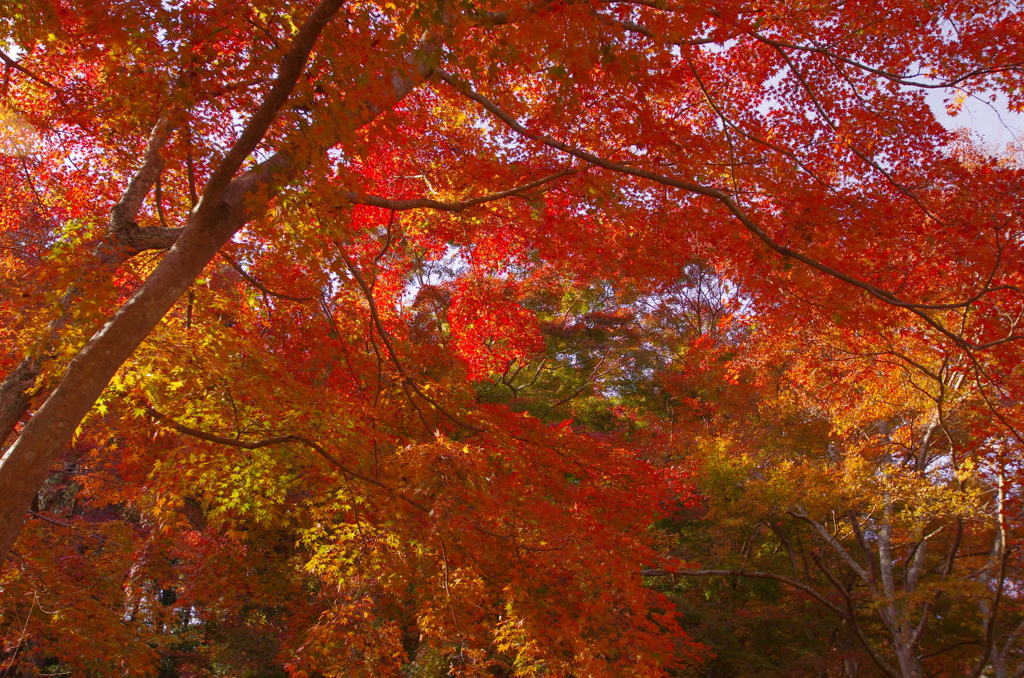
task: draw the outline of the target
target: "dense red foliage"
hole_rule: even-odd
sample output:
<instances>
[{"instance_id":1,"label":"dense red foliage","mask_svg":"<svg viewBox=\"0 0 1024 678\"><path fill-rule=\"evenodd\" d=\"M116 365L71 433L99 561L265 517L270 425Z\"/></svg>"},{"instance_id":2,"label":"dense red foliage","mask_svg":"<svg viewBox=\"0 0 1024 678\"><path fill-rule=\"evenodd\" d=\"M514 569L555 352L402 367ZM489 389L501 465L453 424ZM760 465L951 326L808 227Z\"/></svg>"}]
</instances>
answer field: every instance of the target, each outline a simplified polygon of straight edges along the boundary
<instances>
[{"instance_id":1,"label":"dense red foliage","mask_svg":"<svg viewBox=\"0 0 1024 678\"><path fill-rule=\"evenodd\" d=\"M0 675L580 676L749 675L1012 675L1023 666L1020 571L1021 420L1024 415L1024 225L1018 148L982 150L937 122L923 92L942 88L953 110L964 97L999 95L1016 111L1024 104L1024 15L1007 0L919 2L457 1L396 3L264 0L9 0L0 11L0 339L0 431L6 451L0 470Z\"/></svg>"}]
</instances>

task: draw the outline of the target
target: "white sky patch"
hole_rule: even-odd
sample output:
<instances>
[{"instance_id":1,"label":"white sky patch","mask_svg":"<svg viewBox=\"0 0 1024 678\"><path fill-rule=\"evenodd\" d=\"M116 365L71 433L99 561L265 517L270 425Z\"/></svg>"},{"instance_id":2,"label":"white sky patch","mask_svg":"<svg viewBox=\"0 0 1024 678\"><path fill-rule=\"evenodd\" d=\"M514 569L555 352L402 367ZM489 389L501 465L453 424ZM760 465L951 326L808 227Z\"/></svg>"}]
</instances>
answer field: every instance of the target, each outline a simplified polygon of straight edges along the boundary
<instances>
[{"instance_id":1,"label":"white sky patch","mask_svg":"<svg viewBox=\"0 0 1024 678\"><path fill-rule=\"evenodd\" d=\"M951 89L931 89L926 94L926 98L937 120L949 130L968 129L975 135L982 146L988 150L997 154L1006 153L1008 145L1012 145L1019 151L1024 141L1024 114L1009 110L1006 95L997 92L994 103L985 94L965 98L961 111L953 117L947 111L946 102L952 99L956 93Z\"/></svg>"}]
</instances>

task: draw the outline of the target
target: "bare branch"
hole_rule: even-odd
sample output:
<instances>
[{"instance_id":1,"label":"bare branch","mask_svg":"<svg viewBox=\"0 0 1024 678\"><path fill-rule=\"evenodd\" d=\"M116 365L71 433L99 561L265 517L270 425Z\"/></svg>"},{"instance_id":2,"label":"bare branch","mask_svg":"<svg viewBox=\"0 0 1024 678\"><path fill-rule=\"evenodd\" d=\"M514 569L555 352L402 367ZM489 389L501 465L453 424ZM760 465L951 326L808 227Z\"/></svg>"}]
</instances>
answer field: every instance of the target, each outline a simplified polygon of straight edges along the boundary
<instances>
[{"instance_id":1,"label":"bare branch","mask_svg":"<svg viewBox=\"0 0 1024 678\"><path fill-rule=\"evenodd\" d=\"M833 549L848 566L867 584L873 588L873 578L868 571L857 562L843 545L819 523L808 515L803 509L797 507L790 511L789 514L802 520L812 527Z\"/></svg>"},{"instance_id":2,"label":"bare branch","mask_svg":"<svg viewBox=\"0 0 1024 678\"><path fill-rule=\"evenodd\" d=\"M796 580L770 572L737 570L703 570L681 569L676 571L658 570L645 570L640 573L644 576L651 577L673 576L698 577L714 576L731 577L739 577L775 580L802 591L844 619L848 619L849 616L847 612L827 599L811 587Z\"/></svg>"}]
</instances>

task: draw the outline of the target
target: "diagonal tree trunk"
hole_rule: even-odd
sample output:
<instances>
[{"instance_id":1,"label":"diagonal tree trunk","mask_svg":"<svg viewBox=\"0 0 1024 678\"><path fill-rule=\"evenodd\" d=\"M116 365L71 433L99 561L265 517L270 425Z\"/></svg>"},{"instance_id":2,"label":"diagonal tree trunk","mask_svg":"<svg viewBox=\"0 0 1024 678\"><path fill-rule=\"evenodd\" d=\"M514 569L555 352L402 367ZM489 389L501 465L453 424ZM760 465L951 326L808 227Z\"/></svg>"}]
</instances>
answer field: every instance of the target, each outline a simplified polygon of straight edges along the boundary
<instances>
[{"instance_id":1,"label":"diagonal tree trunk","mask_svg":"<svg viewBox=\"0 0 1024 678\"><path fill-rule=\"evenodd\" d=\"M253 169L235 176L286 103L322 31L344 0L322 0L300 29L270 91L247 124L237 141L211 176L196 207L172 248L139 289L88 342L70 363L59 384L33 416L0 463L0 559L6 558L19 532L32 498L49 473L49 468L113 376L220 249L244 225L263 211L277 190L297 171L293 157L282 151L275 154ZM437 46L426 37L407 61L406 68L382 76L385 87L375 87L376 96L367 100L352 95L340 132L350 132L374 120L382 111L392 107L429 76ZM327 140L322 151L334 144Z\"/></svg>"}]
</instances>

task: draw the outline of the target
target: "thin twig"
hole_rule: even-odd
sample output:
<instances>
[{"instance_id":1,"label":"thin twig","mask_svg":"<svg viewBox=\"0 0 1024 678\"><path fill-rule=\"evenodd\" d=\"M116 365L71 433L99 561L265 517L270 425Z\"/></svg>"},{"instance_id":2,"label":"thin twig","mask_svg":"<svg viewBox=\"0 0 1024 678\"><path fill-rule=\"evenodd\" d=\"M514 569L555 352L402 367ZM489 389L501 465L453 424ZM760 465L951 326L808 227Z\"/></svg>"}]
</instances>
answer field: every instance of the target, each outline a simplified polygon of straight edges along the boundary
<instances>
[{"instance_id":1,"label":"thin twig","mask_svg":"<svg viewBox=\"0 0 1024 678\"><path fill-rule=\"evenodd\" d=\"M298 297L277 292L272 291L245 271L243 267L238 263L229 255L223 251L219 253L231 267L248 282L265 294L275 297L296 302L304 302L312 300L315 297Z\"/></svg>"}]
</instances>

